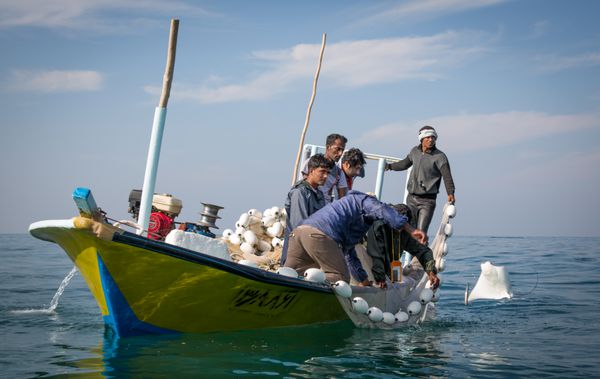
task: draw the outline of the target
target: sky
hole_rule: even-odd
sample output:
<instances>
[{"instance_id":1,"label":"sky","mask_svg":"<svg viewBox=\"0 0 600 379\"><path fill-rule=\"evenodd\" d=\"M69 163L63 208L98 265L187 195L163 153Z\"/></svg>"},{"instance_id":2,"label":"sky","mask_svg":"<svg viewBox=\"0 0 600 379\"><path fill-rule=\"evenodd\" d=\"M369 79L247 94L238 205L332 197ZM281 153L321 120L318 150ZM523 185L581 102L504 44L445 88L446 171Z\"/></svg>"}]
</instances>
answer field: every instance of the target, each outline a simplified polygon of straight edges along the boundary
<instances>
[{"instance_id":1,"label":"sky","mask_svg":"<svg viewBox=\"0 0 600 379\"><path fill-rule=\"evenodd\" d=\"M437 147L448 155L456 187L455 235L469 236L600 236L600 147L600 1L512 0L301 1L69 0L0 0L0 210L0 233L25 233L33 221L70 218L78 214L71 195L75 187L91 188L97 203L113 220L132 219L127 212L129 190L142 187L153 118L159 100L166 61L170 19L180 20L173 84L167 113L155 191L181 198L184 208L176 221L198 221L202 201L223 206L218 232L233 226L239 215L249 209L282 206L291 184L294 163L312 89L323 33L328 37L305 143L323 145L328 134L341 133L349 139L347 147L357 147L366 152L402 158L418 143L417 132L422 125L433 125L438 133ZM401 172L386 173L382 201L394 203L403 200L404 177ZM356 190L374 191L375 160L366 164L367 177L356 181ZM441 209L446 193L442 184L437 206ZM430 232L437 227L435 216Z\"/></svg>"}]
</instances>

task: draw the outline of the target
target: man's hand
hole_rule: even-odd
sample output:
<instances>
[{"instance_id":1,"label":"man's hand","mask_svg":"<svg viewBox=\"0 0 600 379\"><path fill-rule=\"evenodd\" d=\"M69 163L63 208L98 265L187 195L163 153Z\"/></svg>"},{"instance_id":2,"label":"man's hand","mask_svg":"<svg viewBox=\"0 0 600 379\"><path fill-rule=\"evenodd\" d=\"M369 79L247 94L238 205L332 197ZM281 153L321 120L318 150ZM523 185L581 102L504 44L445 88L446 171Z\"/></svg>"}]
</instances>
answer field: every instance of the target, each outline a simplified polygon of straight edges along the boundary
<instances>
[{"instance_id":1,"label":"man's hand","mask_svg":"<svg viewBox=\"0 0 600 379\"><path fill-rule=\"evenodd\" d=\"M426 244L427 242L427 236L422 230L418 229L414 229L413 231L412 229L411 235L416 241L422 244Z\"/></svg>"},{"instance_id":2,"label":"man's hand","mask_svg":"<svg viewBox=\"0 0 600 379\"><path fill-rule=\"evenodd\" d=\"M387 283L384 281L380 282L375 282L375 286L381 288L379 289L383 289L387 288Z\"/></svg>"},{"instance_id":3,"label":"man's hand","mask_svg":"<svg viewBox=\"0 0 600 379\"><path fill-rule=\"evenodd\" d=\"M432 290L436 290L439 286L440 284L440 280L437 276L433 271L431 271L428 273L428 277L431 284L431 288Z\"/></svg>"},{"instance_id":4,"label":"man's hand","mask_svg":"<svg viewBox=\"0 0 600 379\"><path fill-rule=\"evenodd\" d=\"M448 196L448 202L452 204L456 203L455 202L455 198L453 194L449 195Z\"/></svg>"}]
</instances>

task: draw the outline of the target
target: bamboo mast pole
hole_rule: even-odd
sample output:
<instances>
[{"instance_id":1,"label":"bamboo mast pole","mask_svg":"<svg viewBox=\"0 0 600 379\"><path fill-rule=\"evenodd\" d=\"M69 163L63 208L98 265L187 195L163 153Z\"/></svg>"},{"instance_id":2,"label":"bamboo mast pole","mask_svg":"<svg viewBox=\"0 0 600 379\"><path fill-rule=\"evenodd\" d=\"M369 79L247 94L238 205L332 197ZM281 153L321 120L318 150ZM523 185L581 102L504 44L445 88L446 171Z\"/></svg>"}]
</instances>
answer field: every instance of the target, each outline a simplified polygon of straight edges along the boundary
<instances>
[{"instance_id":1,"label":"bamboo mast pole","mask_svg":"<svg viewBox=\"0 0 600 379\"><path fill-rule=\"evenodd\" d=\"M324 51L326 43L326 33L323 33L322 38L322 42L317 69L314 77L312 93L309 103L306 116L303 130L301 136L294 168L292 180L292 186L295 182L298 174L298 168L303 146L309 123L312 108L316 94L318 80L320 72L323 56Z\"/></svg>"},{"instance_id":2,"label":"bamboo mast pole","mask_svg":"<svg viewBox=\"0 0 600 379\"><path fill-rule=\"evenodd\" d=\"M179 23L179 19L171 19L170 31L166 66L163 78L163 83L161 97L158 106L155 110L151 137L149 147L141 199L138 223L142 228L138 230L138 234L144 233L148 228L152 202L155 187L157 171L166 116L167 107L173 76Z\"/></svg>"}]
</instances>

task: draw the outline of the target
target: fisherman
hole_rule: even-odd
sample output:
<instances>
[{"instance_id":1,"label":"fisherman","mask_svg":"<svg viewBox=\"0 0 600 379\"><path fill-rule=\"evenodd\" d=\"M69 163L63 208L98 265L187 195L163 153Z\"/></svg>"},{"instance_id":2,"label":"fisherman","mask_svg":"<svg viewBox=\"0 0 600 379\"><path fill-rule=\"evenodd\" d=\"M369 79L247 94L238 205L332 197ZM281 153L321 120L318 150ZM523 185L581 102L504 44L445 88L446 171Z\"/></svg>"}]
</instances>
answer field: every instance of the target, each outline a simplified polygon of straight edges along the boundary
<instances>
[{"instance_id":1,"label":"fisherman","mask_svg":"<svg viewBox=\"0 0 600 379\"><path fill-rule=\"evenodd\" d=\"M381 202L372 196L353 190L341 199L327 205L312 215L307 219L291 233L289 241L288 254L285 266L293 268L301 275L309 268L319 268L324 271L327 279L331 282L335 282L339 280L349 281L351 272L357 281L362 282L368 281L366 273L356 255L354 247L364 236L367 231L376 220L382 220L395 229L403 229L422 244L425 240L425 235L421 230L415 229L409 224L406 216L402 215L395 209ZM438 287L440 281L434 273L431 277L433 289Z\"/></svg>"},{"instance_id":2,"label":"fisherman","mask_svg":"<svg viewBox=\"0 0 600 379\"><path fill-rule=\"evenodd\" d=\"M433 283L437 274L433 252L428 246L418 243L404 230L395 230L381 220L376 220L367 233L367 253L372 259L372 272L375 284L381 288L387 288L386 274L391 274L391 261L399 261L401 253L405 251L416 257L431 281ZM410 209L404 204L391 205L395 209L401 214L406 216L410 222L412 217Z\"/></svg>"},{"instance_id":3,"label":"fisherman","mask_svg":"<svg viewBox=\"0 0 600 379\"><path fill-rule=\"evenodd\" d=\"M406 158L400 161L386 165L386 170L403 171L413 166L409 179L407 188L409 193L407 197L407 204L414 217L415 227L427 233L436 205L436 200L442 177L445 185L449 203L455 203L455 188L447 156L440 150L436 148L437 133L432 126L423 126L419 131L419 137L420 144L412 148Z\"/></svg>"},{"instance_id":4,"label":"fisherman","mask_svg":"<svg viewBox=\"0 0 600 379\"><path fill-rule=\"evenodd\" d=\"M364 166L366 162L364 155L360 149L356 148L351 148L343 154L339 165L343 172L347 183L347 187L349 191L352 190L354 179L357 177L364 177Z\"/></svg>"},{"instance_id":5,"label":"fisherman","mask_svg":"<svg viewBox=\"0 0 600 379\"><path fill-rule=\"evenodd\" d=\"M285 264L289 239L289 235L293 229L300 225L300 223L312 214L326 205L324 194L320 191L318 187L324 184L328 176L328 174L334 164L322 154L314 154L308 161L307 168L308 172L304 179L300 180L294 184L288 194L284 205L287 215L287 219L281 258L281 264Z\"/></svg>"},{"instance_id":6,"label":"fisherman","mask_svg":"<svg viewBox=\"0 0 600 379\"><path fill-rule=\"evenodd\" d=\"M319 186L319 188L324 194L326 202L328 203L332 202L334 198L341 198L348 192L348 187L345 176L341 168L336 164L341 158L346 146L347 138L342 135L334 133L329 135L326 140L326 144L325 157L332 162L333 166L330 170L327 179L324 184ZM308 175L306 163L305 164L301 171L304 176Z\"/></svg>"}]
</instances>

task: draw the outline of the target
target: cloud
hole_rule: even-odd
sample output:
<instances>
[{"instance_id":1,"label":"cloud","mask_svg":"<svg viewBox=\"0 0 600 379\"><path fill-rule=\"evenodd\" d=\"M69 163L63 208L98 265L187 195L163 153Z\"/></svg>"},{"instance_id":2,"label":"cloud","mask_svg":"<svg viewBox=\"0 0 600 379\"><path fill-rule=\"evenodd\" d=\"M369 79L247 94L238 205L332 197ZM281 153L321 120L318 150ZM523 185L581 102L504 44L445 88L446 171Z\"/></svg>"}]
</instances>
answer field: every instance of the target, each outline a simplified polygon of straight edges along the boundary
<instances>
[{"instance_id":1,"label":"cloud","mask_svg":"<svg viewBox=\"0 0 600 379\"><path fill-rule=\"evenodd\" d=\"M183 1L173 0L169 1L153 0L54 0L50 1L28 0L21 0L17 1L0 1L0 28L27 27L62 28L92 30L107 32L123 31L134 27L151 23L151 15L168 15L177 14L189 16L194 15L207 15L212 14L197 6L187 4ZM136 16L131 16L134 10Z\"/></svg>"},{"instance_id":2,"label":"cloud","mask_svg":"<svg viewBox=\"0 0 600 379\"><path fill-rule=\"evenodd\" d=\"M507 112L487 114L467 114L436 117L408 124L406 123L388 124L372 130L360 137L360 144L377 147L379 151L396 150L400 136L410 136L411 138L407 148L417 143L417 129L423 125L433 125L437 130L444 147L444 151L461 153L487 149L491 149L513 145L546 136L563 134L585 129L600 128L600 118L597 114L551 115L540 112L511 111Z\"/></svg>"},{"instance_id":3,"label":"cloud","mask_svg":"<svg viewBox=\"0 0 600 379\"><path fill-rule=\"evenodd\" d=\"M101 88L103 80L102 75L95 71L68 71L54 70L42 71L20 70L14 70L10 81L9 88L15 91L38 92L46 93L57 92L97 91Z\"/></svg>"},{"instance_id":4,"label":"cloud","mask_svg":"<svg viewBox=\"0 0 600 379\"><path fill-rule=\"evenodd\" d=\"M445 76L448 69L484 53L490 49L484 36L476 33L449 31L431 36L363 40L334 43L326 47L319 85L327 85L346 88L355 88L369 85L409 80L436 80ZM190 86L178 86L173 98L194 100L203 103L211 103L248 100L260 100L269 98L289 90L297 82L301 80L305 83L313 77L319 54L320 44L300 44L287 49L254 52L251 58L266 66L267 70L244 83L215 85L214 82L196 87ZM147 91L156 93L156 88L148 87Z\"/></svg>"},{"instance_id":5,"label":"cloud","mask_svg":"<svg viewBox=\"0 0 600 379\"><path fill-rule=\"evenodd\" d=\"M600 65L600 52L589 52L583 54L571 56L561 56L551 55L539 56L535 59L539 62L541 71L553 72L584 67L592 67Z\"/></svg>"},{"instance_id":6,"label":"cloud","mask_svg":"<svg viewBox=\"0 0 600 379\"><path fill-rule=\"evenodd\" d=\"M372 15L361 19L360 23L375 23L419 20L432 18L454 13L492 6L508 1L506 0L480 0L476 1L468 0L413 0L399 3L395 2L393 6L378 10Z\"/></svg>"},{"instance_id":7,"label":"cloud","mask_svg":"<svg viewBox=\"0 0 600 379\"><path fill-rule=\"evenodd\" d=\"M546 34L550 25L549 21L545 20L541 21L539 21L534 23L532 30L532 31L529 38L534 39L540 38Z\"/></svg>"}]
</instances>

